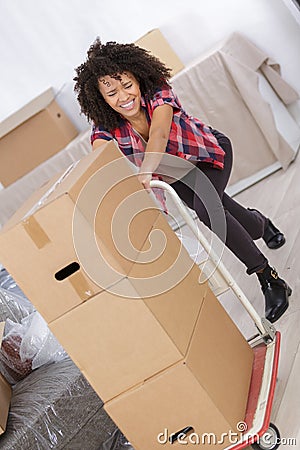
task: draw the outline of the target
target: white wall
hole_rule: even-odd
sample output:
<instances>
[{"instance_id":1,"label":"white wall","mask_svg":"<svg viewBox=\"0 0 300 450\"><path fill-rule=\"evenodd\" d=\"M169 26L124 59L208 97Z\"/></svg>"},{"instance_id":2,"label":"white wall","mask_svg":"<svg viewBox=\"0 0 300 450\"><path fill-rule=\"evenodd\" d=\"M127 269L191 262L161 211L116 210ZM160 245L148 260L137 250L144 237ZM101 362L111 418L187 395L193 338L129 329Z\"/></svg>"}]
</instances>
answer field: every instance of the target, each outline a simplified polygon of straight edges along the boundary
<instances>
[{"instance_id":1,"label":"white wall","mask_svg":"<svg viewBox=\"0 0 300 450\"><path fill-rule=\"evenodd\" d=\"M103 41L114 40L121 42L132 42L153 28L159 27L184 63L187 63L236 30L242 32L281 64L283 77L300 92L300 24L287 5L290 0L118 0L111 1L97 0L0 0L0 121L5 118L50 86L54 88L58 101L66 110L80 129L86 128L87 124L84 118L79 116L79 109L73 91L74 68L84 61L88 47L98 34ZM292 114L300 123L300 109L299 102L289 107Z\"/></svg>"}]
</instances>

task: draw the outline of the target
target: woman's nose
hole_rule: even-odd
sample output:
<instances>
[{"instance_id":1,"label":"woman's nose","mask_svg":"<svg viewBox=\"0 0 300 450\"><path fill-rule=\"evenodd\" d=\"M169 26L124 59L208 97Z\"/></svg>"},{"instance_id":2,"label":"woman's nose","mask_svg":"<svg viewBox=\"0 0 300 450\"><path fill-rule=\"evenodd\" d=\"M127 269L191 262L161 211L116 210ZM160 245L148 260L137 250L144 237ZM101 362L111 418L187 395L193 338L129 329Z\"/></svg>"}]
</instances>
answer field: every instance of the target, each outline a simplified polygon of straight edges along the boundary
<instances>
[{"instance_id":1,"label":"woman's nose","mask_svg":"<svg viewBox=\"0 0 300 450\"><path fill-rule=\"evenodd\" d=\"M119 99L120 101L124 101L128 99L129 97L129 93L125 90L120 90L119 95Z\"/></svg>"}]
</instances>

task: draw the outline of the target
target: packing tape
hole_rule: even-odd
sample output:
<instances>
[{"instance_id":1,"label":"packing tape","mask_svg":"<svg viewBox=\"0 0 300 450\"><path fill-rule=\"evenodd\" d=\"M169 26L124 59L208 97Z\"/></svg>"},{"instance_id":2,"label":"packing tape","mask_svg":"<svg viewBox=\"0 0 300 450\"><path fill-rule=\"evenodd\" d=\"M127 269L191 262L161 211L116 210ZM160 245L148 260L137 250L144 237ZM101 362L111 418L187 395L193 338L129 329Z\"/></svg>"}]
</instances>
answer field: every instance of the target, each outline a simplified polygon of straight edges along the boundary
<instances>
[{"instance_id":1,"label":"packing tape","mask_svg":"<svg viewBox=\"0 0 300 450\"><path fill-rule=\"evenodd\" d=\"M72 275L68 278L72 286L75 290L79 296L82 301L84 301L95 295L95 293L89 284L85 276L79 271Z\"/></svg>"},{"instance_id":2,"label":"packing tape","mask_svg":"<svg viewBox=\"0 0 300 450\"><path fill-rule=\"evenodd\" d=\"M46 233L34 217L35 216L32 216L23 221L23 223L24 229L33 241L37 247L39 249L43 248L45 245L51 242L50 239Z\"/></svg>"}]
</instances>

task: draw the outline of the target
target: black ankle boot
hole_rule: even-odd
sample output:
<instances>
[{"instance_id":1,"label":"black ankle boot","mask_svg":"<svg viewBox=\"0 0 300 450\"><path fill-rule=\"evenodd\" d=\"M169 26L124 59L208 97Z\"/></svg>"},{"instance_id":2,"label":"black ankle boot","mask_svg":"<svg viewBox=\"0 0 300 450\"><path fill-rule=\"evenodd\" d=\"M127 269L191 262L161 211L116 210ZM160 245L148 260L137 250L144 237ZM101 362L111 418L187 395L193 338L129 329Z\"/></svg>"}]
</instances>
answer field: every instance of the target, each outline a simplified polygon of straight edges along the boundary
<instances>
[{"instance_id":1,"label":"black ankle boot","mask_svg":"<svg viewBox=\"0 0 300 450\"><path fill-rule=\"evenodd\" d=\"M282 232L274 226L274 225L269 218L268 220L267 218L268 222L264 232L263 239L269 248L274 249L280 248L286 241L284 236Z\"/></svg>"},{"instance_id":2,"label":"black ankle boot","mask_svg":"<svg viewBox=\"0 0 300 450\"><path fill-rule=\"evenodd\" d=\"M292 290L283 279L279 278L278 274L275 269L268 265L263 272L257 274L259 280L261 285L262 291L265 297L265 317L272 323L276 322L284 313L287 309L289 305L288 297L292 294Z\"/></svg>"}]
</instances>

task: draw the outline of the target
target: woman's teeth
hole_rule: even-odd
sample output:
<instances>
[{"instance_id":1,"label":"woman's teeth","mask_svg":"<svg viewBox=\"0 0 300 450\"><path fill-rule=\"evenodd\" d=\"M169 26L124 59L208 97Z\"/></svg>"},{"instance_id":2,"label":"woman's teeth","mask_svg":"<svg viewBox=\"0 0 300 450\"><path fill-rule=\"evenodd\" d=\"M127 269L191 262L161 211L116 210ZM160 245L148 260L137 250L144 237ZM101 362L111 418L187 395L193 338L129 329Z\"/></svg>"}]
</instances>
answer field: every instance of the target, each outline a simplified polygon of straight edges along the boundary
<instances>
[{"instance_id":1,"label":"woman's teeth","mask_svg":"<svg viewBox=\"0 0 300 450\"><path fill-rule=\"evenodd\" d=\"M128 108L132 106L134 101L133 100L129 102L129 103L121 105L122 108Z\"/></svg>"}]
</instances>

